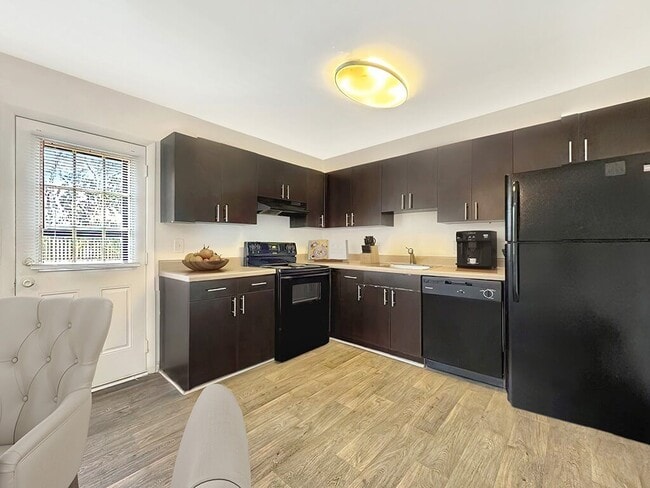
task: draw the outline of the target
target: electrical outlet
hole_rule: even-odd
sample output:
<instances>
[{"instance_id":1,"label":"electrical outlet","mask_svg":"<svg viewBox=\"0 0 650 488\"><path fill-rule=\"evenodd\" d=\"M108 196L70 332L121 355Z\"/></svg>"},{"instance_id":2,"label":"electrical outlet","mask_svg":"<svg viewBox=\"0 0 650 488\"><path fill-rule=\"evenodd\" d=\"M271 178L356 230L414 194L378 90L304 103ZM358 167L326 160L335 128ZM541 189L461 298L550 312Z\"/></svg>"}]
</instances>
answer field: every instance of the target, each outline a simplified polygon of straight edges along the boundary
<instances>
[{"instance_id":1,"label":"electrical outlet","mask_svg":"<svg viewBox=\"0 0 650 488\"><path fill-rule=\"evenodd\" d=\"M183 253L184 251L184 239L180 238L176 238L173 242L173 251L177 253Z\"/></svg>"}]
</instances>

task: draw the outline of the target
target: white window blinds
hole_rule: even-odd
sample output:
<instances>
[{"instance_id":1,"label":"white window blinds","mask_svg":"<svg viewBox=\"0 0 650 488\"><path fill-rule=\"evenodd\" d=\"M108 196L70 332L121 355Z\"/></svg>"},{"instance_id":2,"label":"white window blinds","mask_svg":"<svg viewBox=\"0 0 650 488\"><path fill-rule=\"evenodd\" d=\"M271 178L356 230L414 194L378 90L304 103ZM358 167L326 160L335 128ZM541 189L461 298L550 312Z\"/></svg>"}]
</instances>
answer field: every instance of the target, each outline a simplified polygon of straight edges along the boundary
<instances>
[{"instance_id":1,"label":"white window blinds","mask_svg":"<svg viewBox=\"0 0 650 488\"><path fill-rule=\"evenodd\" d=\"M37 204L39 236L39 245L35 246L36 264L48 265L67 264L136 263L137 175L135 162L126 157L46 140L40 140L40 168L38 176L40 190Z\"/></svg>"}]
</instances>

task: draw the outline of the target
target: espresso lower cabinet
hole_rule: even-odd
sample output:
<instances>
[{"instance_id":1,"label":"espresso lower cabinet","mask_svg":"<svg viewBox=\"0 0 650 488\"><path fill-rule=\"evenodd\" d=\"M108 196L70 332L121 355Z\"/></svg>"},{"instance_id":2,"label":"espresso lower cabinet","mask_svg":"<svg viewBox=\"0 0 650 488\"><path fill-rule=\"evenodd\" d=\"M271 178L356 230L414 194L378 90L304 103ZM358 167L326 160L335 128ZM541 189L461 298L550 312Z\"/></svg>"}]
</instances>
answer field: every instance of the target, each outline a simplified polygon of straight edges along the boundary
<instances>
[{"instance_id":1,"label":"espresso lower cabinet","mask_svg":"<svg viewBox=\"0 0 650 488\"><path fill-rule=\"evenodd\" d=\"M358 335L362 315L361 294L361 290L363 278L363 272L345 272L338 270L334 270L332 276L333 289L332 294L332 307L333 309L331 329L331 335L344 340L351 340Z\"/></svg>"},{"instance_id":2,"label":"espresso lower cabinet","mask_svg":"<svg viewBox=\"0 0 650 488\"><path fill-rule=\"evenodd\" d=\"M189 283L164 277L160 277L161 317L161 370L183 389L188 390L202 384L273 358L275 330L275 277L270 275L246 278L203 281Z\"/></svg>"},{"instance_id":3,"label":"espresso lower cabinet","mask_svg":"<svg viewBox=\"0 0 650 488\"><path fill-rule=\"evenodd\" d=\"M391 273L333 270L335 289L333 296L333 321L332 336L367 347L372 348L417 361L421 361L421 308L420 277L416 276Z\"/></svg>"}]
</instances>

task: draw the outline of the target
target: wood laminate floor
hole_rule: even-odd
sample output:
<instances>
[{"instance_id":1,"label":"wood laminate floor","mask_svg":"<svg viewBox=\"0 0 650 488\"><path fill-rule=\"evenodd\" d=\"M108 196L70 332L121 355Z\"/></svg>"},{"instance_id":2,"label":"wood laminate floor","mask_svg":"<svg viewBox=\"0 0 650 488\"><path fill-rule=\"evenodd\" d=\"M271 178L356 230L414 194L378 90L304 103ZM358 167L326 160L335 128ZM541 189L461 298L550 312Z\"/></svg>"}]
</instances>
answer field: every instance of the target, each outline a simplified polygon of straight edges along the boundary
<instances>
[{"instance_id":1,"label":"wood laminate floor","mask_svg":"<svg viewBox=\"0 0 650 488\"><path fill-rule=\"evenodd\" d=\"M379 488L568 487L650 487L650 446L587 428L516 410L509 405L504 392L426 370L333 341L326 346L285 363L270 363L222 382L233 390L244 412L249 441L253 481L256 488L375 487ZM79 478L81 487L168 487L177 449L187 417L199 393L182 396L158 374L95 394L88 443Z\"/></svg>"}]
</instances>

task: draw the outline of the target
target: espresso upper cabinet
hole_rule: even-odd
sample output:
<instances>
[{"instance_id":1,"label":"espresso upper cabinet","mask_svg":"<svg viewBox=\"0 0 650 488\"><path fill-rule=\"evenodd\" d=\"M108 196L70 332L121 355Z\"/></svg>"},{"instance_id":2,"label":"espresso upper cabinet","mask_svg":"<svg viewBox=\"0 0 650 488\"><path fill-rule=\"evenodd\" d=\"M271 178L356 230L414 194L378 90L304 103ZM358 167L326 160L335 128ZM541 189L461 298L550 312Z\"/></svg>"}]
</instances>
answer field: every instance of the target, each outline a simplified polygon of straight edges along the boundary
<instances>
[{"instance_id":1,"label":"espresso upper cabinet","mask_svg":"<svg viewBox=\"0 0 650 488\"><path fill-rule=\"evenodd\" d=\"M472 140L472 155L471 188L472 202L470 212L470 220L504 220L505 216L504 211L505 175L512 173L513 165L512 132L508 132Z\"/></svg>"},{"instance_id":2,"label":"espresso upper cabinet","mask_svg":"<svg viewBox=\"0 0 650 488\"><path fill-rule=\"evenodd\" d=\"M382 225L393 225L393 219L392 214L382 214L381 195L381 163L377 162L353 167L329 173L327 181L327 217L328 227L344 227Z\"/></svg>"},{"instance_id":3,"label":"espresso upper cabinet","mask_svg":"<svg viewBox=\"0 0 650 488\"><path fill-rule=\"evenodd\" d=\"M325 189L326 175L319 171L306 169L306 197L305 202L307 205L308 214L304 216L296 216L290 218L290 226L294 228L297 227L325 227L325 198L326 200Z\"/></svg>"},{"instance_id":4,"label":"espresso upper cabinet","mask_svg":"<svg viewBox=\"0 0 650 488\"><path fill-rule=\"evenodd\" d=\"M264 156L258 155L258 194L265 197L305 202L307 198L307 176L308 170L305 168Z\"/></svg>"},{"instance_id":5,"label":"espresso upper cabinet","mask_svg":"<svg viewBox=\"0 0 650 488\"><path fill-rule=\"evenodd\" d=\"M326 222L328 227L346 227L350 225L349 215L351 204L351 189L352 169L344 169L327 174Z\"/></svg>"},{"instance_id":6,"label":"espresso upper cabinet","mask_svg":"<svg viewBox=\"0 0 650 488\"><path fill-rule=\"evenodd\" d=\"M639 100L580 114L580 160L593 160L644 152L650 152L650 98Z\"/></svg>"},{"instance_id":7,"label":"espresso upper cabinet","mask_svg":"<svg viewBox=\"0 0 650 488\"><path fill-rule=\"evenodd\" d=\"M579 157L579 115L572 115L560 120L515 130L513 136L513 172L517 173L555 167L568 163L577 161Z\"/></svg>"},{"instance_id":8,"label":"espresso upper cabinet","mask_svg":"<svg viewBox=\"0 0 650 488\"><path fill-rule=\"evenodd\" d=\"M173 133L161 141L161 221L166 222L211 222L256 224L256 197L257 191L256 164L253 153L204 139L199 139L177 133Z\"/></svg>"},{"instance_id":9,"label":"espresso upper cabinet","mask_svg":"<svg viewBox=\"0 0 650 488\"><path fill-rule=\"evenodd\" d=\"M508 132L469 141L465 141L439 148L438 173L438 222L455 222L484 220L504 220L504 187L505 175L512 172L512 133Z\"/></svg>"},{"instance_id":10,"label":"espresso upper cabinet","mask_svg":"<svg viewBox=\"0 0 650 488\"><path fill-rule=\"evenodd\" d=\"M438 222L457 222L469 220L469 206L471 198L472 144L470 140L438 148Z\"/></svg>"},{"instance_id":11,"label":"espresso upper cabinet","mask_svg":"<svg viewBox=\"0 0 650 488\"><path fill-rule=\"evenodd\" d=\"M413 210L435 209L437 205L437 156L438 150L434 148L428 150L397 157L382 161L382 212L399 212Z\"/></svg>"}]
</instances>

